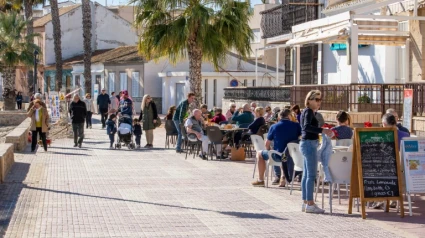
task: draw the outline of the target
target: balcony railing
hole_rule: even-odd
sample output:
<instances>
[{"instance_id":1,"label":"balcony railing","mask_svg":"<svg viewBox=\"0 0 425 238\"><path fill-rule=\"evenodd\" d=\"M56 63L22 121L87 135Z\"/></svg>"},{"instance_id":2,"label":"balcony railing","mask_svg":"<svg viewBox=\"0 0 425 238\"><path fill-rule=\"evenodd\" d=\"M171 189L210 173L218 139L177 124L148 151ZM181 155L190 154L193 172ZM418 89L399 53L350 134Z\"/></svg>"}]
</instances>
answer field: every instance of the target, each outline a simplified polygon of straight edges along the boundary
<instances>
[{"instance_id":1,"label":"balcony railing","mask_svg":"<svg viewBox=\"0 0 425 238\"><path fill-rule=\"evenodd\" d=\"M261 26L263 34L262 38L269 38L277 36L291 33L292 26L299 24L317 19L318 7L317 0L291 0L289 3L289 0L283 0L282 4L278 6L261 12L262 16L261 21Z\"/></svg>"},{"instance_id":2,"label":"balcony railing","mask_svg":"<svg viewBox=\"0 0 425 238\"><path fill-rule=\"evenodd\" d=\"M298 104L303 108L305 97L310 90L316 89L322 91L322 110L332 110L330 111L340 110L362 112L378 112L385 113L386 109L390 108L394 108L400 116L403 115L404 89L409 88L413 89L414 96L413 99L413 112L414 116L425 116L425 83L412 83L408 84L360 84L338 85L306 85L296 86L249 88L225 88L225 99L246 100L250 101L283 102L289 103L292 105Z\"/></svg>"}]
</instances>

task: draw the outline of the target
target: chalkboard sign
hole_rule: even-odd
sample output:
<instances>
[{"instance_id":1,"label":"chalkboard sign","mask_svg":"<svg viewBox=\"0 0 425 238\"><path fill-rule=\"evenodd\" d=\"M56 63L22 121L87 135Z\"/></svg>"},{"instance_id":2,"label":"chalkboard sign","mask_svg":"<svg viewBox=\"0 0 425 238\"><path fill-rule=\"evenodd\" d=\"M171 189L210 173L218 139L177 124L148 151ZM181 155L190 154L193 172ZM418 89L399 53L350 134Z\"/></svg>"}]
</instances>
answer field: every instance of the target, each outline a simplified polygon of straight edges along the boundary
<instances>
[{"instance_id":1,"label":"chalkboard sign","mask_svg":"<svg viewBox=\"0 0 425 238\"><path fill-rule=\"evenodd\" d=\"M365 198L380 197L395 197L399 196L398 179L397 174L398 170L397 165L396 146L398 146L395 140L394 131L361 131L359 132L361 164L363 181L364 196Z\"/></svg>"},{"instance_id":2,"label":"chalkboard sign","mask_svg":"<svg viewBox=\"0 0 425 238\"><path fill-rule=\"evenodd\" d=\"M365 204L368 201L386 201L387 205L385 209L388 213L390 200L398 200L400 203L401 217L404 217L404 212L402 194L401 169L400 167L398 137L397 128L355 128L351 180L349 208L348 214L351 214L352 210L353 198L361 198L362 218L366 219Z\"/></svg>"}]
</instances>

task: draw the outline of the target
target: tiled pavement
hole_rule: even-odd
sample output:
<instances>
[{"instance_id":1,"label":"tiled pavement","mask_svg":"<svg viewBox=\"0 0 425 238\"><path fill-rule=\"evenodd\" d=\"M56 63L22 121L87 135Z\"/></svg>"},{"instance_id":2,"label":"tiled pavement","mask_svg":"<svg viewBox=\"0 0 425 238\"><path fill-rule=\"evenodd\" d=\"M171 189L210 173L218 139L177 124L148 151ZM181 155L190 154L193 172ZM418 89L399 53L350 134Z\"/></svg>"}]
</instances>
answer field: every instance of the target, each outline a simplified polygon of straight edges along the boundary
<instances>
[{"instance_id":1,"label":"tiled pavement","mask_svg":"<svg viewBox=\"0 0 425 238\"><path fill-rule=\"evenodd\" d=\"M253 165L250 161L241 163L226 161L205 161L189 158L185 160L183 155L177 154L172 150L159 149L132 151L127 149L117 150L108 150L106 132L97 125L93 129L86 131L86 139L82 149L72 148L72 141L68 139L54 141L47 154L39 150L36 155L25 153L16 155L16 162L4 185L0 185L0 224L2 231L1 236L12 237L221 237L386 237L411 236L401 230L370 219L362 220L357 212L352 216L346 215L347 206L334 206L334 214L315 215L300 213L300 192L296 191L290 196L288 190L275 188L254 188L250 186ZM163 129L156 129L155 134L155 145L162 148L164 139Z\"/></svg>"}]
</instances>

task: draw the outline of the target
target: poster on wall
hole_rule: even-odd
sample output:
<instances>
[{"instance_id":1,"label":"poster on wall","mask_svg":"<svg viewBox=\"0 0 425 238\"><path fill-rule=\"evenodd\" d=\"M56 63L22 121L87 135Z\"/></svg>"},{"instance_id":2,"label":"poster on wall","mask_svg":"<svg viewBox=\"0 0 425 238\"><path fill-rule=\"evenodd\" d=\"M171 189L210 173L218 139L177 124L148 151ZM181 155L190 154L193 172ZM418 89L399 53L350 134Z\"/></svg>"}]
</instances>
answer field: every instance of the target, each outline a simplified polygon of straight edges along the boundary
<instances>
[{"instance_id":1,"label":"poster on wall","mask_svg":"<svg viewBox=\"0 0 425 238\"><path fill-rule=\"evenodd\" d=\"M50 92L48 98L49 106L51 111L50 112L50 118L52 123L54 123L60 119L60 111L59 96L58 92Z\"/></svg>"}]
</instances>

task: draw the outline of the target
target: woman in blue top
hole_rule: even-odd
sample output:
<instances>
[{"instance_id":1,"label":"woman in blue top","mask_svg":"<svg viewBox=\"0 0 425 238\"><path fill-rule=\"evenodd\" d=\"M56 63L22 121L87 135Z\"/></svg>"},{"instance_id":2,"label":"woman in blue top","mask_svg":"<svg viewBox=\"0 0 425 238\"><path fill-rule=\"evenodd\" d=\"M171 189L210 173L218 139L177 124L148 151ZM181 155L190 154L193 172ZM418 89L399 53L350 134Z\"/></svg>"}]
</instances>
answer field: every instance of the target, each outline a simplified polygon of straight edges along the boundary
<instances>
[{"instance_id":1,"label":"woman in blue top","mask_svg":"<svg viewBox=\"0 0 425 238\"><path fill-rule=\"evenodd\" d=\"M314 186L317 170L317 151L319 134L321 133L330 136L333 134L331 130L319 128L319 122L316 118L314 112L321 106L322 96L320 90L312 90L306 95L305 104L306 107L301 114L300 120L302 139L300 143L300 150L304 158L304 164L302 182L301 186L302 188L302 198L303 202L302 207L302 211L308 213L324 213L324 210L320 209L314 202L313 198Z\"/></svg>"},{"instance_id":2,"label":"woman in blue top","mask_svg":"<svg viewBox=\"0 0 425 238\"><path fill-rule=\"evenodd\" d=\"M257 107L255 110L255 118L254 122L251 123L248 127L248 128L252 134L256 134L258 131L260 127L266 124L264 117L263 118L264 113L264 109L261 107Z\"/></svg>"},{"instance_id":3,"label":"woman in blue top","mask_svg":"<svg viewBox=\"0 0 425 238\"><path fill-rule=\"evenodd\" d=\"M331 130L334 131L336 136L336 139L352 139L353 134L353 130L350 127L350 122L348 113L347 113L344 111L339 111L336 117L338 125Z\"/></svg>"}]
</instances>

